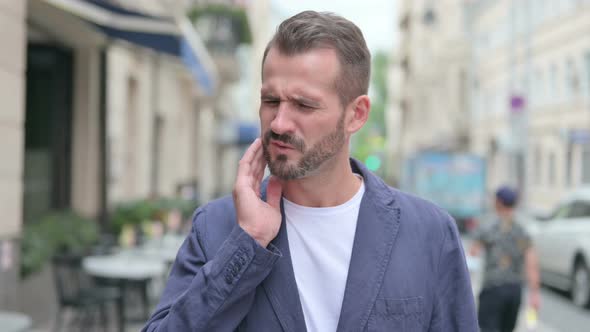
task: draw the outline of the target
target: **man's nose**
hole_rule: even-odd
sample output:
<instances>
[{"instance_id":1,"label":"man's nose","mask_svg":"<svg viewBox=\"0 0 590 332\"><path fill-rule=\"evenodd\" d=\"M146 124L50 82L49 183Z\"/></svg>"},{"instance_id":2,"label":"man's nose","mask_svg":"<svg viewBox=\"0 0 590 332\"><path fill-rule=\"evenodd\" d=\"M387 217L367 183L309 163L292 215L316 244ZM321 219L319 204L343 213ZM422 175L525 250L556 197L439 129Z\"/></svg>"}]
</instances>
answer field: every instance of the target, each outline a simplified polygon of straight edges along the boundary
<instances>
[{"instance_id":1,"label":"man's nose","mask_svg":"<svg viewBox=\"0 0 590 332\"><path fill-rule=\"evenodd\" d=\"M271 130L277 134L281 134L290 133L294 132L294 123L292 118L293 112L288 102L281 102L273 119L271 123Z\"/></svg>"}]
</instances>

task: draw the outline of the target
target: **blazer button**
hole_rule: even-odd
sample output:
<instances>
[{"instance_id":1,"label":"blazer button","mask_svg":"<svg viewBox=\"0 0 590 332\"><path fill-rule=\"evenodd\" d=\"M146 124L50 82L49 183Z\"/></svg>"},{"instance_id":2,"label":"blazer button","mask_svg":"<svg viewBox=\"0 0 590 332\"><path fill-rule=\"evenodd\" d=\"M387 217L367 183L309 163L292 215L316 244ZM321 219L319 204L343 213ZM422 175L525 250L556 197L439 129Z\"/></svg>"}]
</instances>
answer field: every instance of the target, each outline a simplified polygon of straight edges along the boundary
<instances>
[{"instance_id":1,"label":"blazer button","mask_svg":"<svg viewBox=\"0 0 590 332\"><path fill-rule=\"evenodd\" d=\"M231 285L233 282L234 278L232 278L232 276L228 274L225 275L225 280L227 284Z\"/></svg>"},{"instance_id":2,"label":"blazer button","mask_svg":"<svg viewBox=\"0 0 590 332\"><path fill-rule=\"evenodd\" d=\"M239 261L241 265L245 265L246 261L246 258L244 256L240 256L239 259Z\"/></svg>"}]
</instances>

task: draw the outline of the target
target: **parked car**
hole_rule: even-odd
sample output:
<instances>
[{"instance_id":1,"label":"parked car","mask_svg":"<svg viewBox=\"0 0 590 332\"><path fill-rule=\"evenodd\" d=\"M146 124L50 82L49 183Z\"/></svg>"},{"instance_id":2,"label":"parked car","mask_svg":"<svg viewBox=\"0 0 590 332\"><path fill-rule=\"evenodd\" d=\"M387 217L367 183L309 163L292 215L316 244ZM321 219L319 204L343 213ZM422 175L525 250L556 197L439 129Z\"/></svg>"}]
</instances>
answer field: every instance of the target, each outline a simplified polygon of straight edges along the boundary
<instances>
[{"instance_id":1,"label":"parked car","mask_svg":"<svg viewBox=\"0 0 590 332\"><path fill-rule=\"evenodd\" d=\"M577 306L584 307L590 305L590 187L577 190L560 203L551 215L540 219L528 227L538 252L542 283L570 292L572 300Z\"/></svg>"}]
</instances>

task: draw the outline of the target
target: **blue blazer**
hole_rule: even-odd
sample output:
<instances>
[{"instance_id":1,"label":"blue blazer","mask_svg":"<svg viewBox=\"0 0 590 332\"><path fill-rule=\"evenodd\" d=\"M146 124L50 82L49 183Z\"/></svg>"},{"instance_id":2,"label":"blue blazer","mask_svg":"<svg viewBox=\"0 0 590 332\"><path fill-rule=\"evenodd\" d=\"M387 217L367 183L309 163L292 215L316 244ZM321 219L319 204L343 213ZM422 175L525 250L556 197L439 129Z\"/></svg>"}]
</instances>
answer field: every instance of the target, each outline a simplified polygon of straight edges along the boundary
<instances>
[{"instance_id":1,"label":"blue blazer","mask_svg":"<svg viewBox=\"0 0 590 332\"><path fill-rule=\"evenodd\" d=\"M366 189L361 204L341 313L337 331L442 331L447 332L478 331L473 294L460 238L454 221L446 212L426 201L401 192L389 187L357 161L350 159L353 170L363 176ZM209 202L194 213L192 230L179 251L159 304L142 331L150 332L213 331L281 331L294 332L307 331L292 267L284 218L278 235L267 248L263 248L237 225L236 216L231 196Z\"/></svg>"}]
</instances>

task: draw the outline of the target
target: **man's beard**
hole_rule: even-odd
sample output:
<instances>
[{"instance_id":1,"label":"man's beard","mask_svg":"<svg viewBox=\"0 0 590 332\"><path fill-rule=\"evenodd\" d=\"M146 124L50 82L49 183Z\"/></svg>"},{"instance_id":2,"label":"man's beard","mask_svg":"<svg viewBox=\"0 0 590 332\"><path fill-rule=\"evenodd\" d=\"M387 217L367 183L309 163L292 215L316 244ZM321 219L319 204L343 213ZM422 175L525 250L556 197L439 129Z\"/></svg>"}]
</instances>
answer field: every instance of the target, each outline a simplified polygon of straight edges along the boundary
<instances>
[{"instance_id":1,"label":"man's beard","mask_svg":"<svg viewBox=\"0 0 590 332\"><path fill-rule=\"evenodd\" d=\"M282 180L291 180L303 178L320 167L324 163L335 156L342 148L345 142L344 125L344 111L334 131L321 138L321 140L308 149L303 139L297 137L289 134L276 134L269 129L263 136L263 153L271 173L272 174ZM270 139L291 145L294 149L302 153L300 160L295 165L289 162L288 155L279 153L273 161L269 149Z\"/></svg>"}]
</instances>

